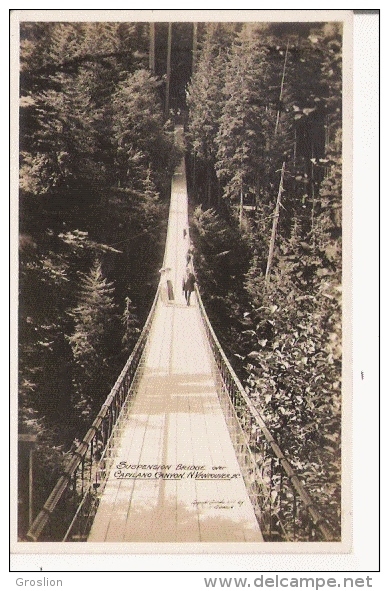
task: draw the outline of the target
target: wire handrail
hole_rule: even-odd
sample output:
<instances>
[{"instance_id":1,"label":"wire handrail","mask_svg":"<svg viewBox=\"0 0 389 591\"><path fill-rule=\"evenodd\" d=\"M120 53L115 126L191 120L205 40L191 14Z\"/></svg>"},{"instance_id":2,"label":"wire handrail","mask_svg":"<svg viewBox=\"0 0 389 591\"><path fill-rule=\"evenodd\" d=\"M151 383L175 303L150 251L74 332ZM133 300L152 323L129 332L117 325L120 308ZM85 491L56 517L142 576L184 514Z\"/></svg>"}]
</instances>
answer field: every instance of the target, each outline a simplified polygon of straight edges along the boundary
<instances>
[{"instance_id":1,"label":"wire handrail","mask_svg":"<svg viewBox=\"0 0 389 591\"><path fill-rule=\"evenodd\" d=\"M63 472L41 510L33 522L26 535L27 541L38 541L51 523L50 531L44 535L47 540L68 540L75 516L80 519L78 534L73 534L73 539L84 539L98 503L97 493L104 485L109 463L108 448L115 434L115 429L121 412L131 396L137 376L154 316L160 291L158 287L149 313L141 333L130 356L96 417L83 439L71 456ZM81 515L80 507L85 508Z\"/></svg>"},{"instance_id":2,"label":"wire handrail","mask_svg":"<svg viewBox=\"0 0 389 591\"><path fill-rule=\"evenodd\" d=\"M280 447L269 431L268 427L246 392L225 354L210 322L203 303L199 289L196 284L195 289L199 305L200 313L217 369L216 378L218 385L218 394L245 483L265 540L300 541L333 541L334 537L330 527L314 505L313 501L306 491L297 474L286 458Z\"/></svg>"}]
</instances>

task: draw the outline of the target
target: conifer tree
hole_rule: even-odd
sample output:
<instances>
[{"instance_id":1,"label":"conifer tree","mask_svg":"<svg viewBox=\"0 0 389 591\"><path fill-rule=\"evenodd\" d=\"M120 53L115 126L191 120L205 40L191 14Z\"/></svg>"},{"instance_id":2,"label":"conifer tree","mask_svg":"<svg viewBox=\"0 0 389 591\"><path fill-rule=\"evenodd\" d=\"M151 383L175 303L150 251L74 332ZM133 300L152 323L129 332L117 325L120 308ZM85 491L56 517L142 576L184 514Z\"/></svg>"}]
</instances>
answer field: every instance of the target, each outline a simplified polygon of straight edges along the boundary
<instances>
[{"instance_id":1,"label":"conifer tree","mask_svg":"<svg viewBox=\"0 0 389 591\"><path fill-rule=\"evenodd\" d=\"M74 321L74 332L67 337L71 347L76 368L75 375L76 392L77 399L76 406L85 418L89 417L91 411L99 401L103 393L101 389L102 379L105 374L110 356L114 355L115 339L112 341L114 334L115 321L118 317L115 313L116 306L113 296L114 290L113 283L108 281L103 275L100 261L96 259L88 274L80 274L80 289L78 305L68 312Z\"/></svg>"},{"instance_id":2,"label":"conifer tree","mask_svg":"<svg viewBox=\"0 0 389 591\"><path fill-rule=\"evenodd\" d=\"M255 191L255 181L256 171L264 150L264 133L262 117L263 108L258 100L258 88L261 83L263 65L264 51L256 47L251 27L245 26L233 46L226 74L224 90L225 100L221 117L219 131L216 139L218 150L218 157L216 166L218 176L224 181L225 195L234 202L239 202L241 193L246 193L250 190Z\"/></svg>"},{"instance_id":3,"label":"conifer tree","mask_svg":"<svg viewBox=\"0 0 389 591\"><path fill-rule=\"evenodd\" d=\"M196 62L196 67L188 88L187 97L187 102L189 109L189 120L187 134L188 141L193 155L194 161L192 168L193 182L197 181L197 186L202 186L203 176L205 189L202 195L207 205L216 205L215 199L211 199L212 186L215 182L215 168L217 153L217 146L215 140L218 132L224 97L223 92L226 65L229 47L234 37L234 27L230 25L217 23L209 23L204 34L200 55Z\"/></svg>"},{"instance_id":4,"label":"conifer tree","mask_svg":"<svg viewBox=\"0 0 389 591\"><path fill-rule=\"evenodd\" d=\"M157 95L158 81L146 70L138 70L119 83L118 88L113 97L113 136L117 151L117 163L120 182L125 186L139 189L139 184L152 162L154 174L153 181L159 190L164 188L176 162L174 157L173 140L173 134L166 129L161 108Z\"/></svg>"},{"instance_id":5,"label":"conifer tree","mask_svg":"<svg viewBox=\"0 0 389 591\"><path fill-rule=\"evenodd\" d=\"M125 299L125 308L122 317L122 322L124 333L122 338L122 342L124 350L127 354L131 352L136 342L138 336L140 332L139 326L139 322L136 314L136 310L132 303L131 299L127 296Z\"/></svg>"}]
</instances>

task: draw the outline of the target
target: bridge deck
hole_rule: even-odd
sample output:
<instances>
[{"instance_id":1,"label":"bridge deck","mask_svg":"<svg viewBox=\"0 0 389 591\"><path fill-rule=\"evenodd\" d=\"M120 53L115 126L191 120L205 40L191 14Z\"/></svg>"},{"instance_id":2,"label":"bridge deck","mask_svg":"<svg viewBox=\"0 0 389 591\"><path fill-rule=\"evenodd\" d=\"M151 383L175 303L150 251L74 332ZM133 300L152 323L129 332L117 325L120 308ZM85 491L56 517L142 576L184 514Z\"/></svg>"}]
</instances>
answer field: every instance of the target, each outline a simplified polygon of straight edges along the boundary
<instances>
[{"instance_id":1,"label":"bridge deck","mask_svg":"<svg viewBox=\"0 0 389 591\"><path fill-rule=\"evenodd\" d=\"M164 267L172 269L161 278L162 295L158 302L136 395L125 419L115 452L115 457L88 540L92 542L226 542L263 541L241 474L219 402L213 377L210 353L194 293L190 307L186 305L182 291L182 278L185 267L189 235L184 236L183 229L187 227L187 199L185 173L183 163L173 178L168 231ZM174 301L168 301L166 289L166 274L173 283Z\"/></svg>"}]
</instances>

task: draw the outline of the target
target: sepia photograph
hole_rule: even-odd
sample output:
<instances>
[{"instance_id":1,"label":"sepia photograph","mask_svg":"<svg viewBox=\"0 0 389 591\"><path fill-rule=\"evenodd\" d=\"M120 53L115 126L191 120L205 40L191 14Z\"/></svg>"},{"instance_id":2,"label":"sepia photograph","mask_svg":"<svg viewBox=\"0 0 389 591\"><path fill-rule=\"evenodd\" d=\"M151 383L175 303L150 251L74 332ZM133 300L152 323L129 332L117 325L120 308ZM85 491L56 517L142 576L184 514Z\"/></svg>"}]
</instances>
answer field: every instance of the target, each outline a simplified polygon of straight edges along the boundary
<instances>
[{"instance_id":1,"label":"sepia photograph","mask_svg":"<svg viewBox=\"0 0 389 591\"><path fill-rule=\"evenodd\" d=\"M17 56L16 81L18 178L14 208L18 244L17 281L17 382L12 396L14 412L13 551L18 552L187 552L334 552L350 550L350 501L351 357L350 322L351 116L351 11L320 11L278 11L241 20L231 11L219 11L224 18L200 19L195 11L166 11L166 19L155 19L151 11L101 11L20 11L15 11L13 49Z\"/></svg>"}]
</instances>

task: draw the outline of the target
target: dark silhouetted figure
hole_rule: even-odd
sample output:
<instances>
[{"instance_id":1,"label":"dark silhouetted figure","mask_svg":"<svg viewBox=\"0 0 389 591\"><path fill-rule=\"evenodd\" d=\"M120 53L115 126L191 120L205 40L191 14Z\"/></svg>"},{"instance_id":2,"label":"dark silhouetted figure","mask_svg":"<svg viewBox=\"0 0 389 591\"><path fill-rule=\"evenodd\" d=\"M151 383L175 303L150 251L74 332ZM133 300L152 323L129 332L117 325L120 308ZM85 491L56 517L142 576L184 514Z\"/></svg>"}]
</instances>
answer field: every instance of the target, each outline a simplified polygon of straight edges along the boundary
<instances>
[{"instance_id":1,"label":"dark silhouetted figure","mask_svg":"<svg viewBox=\"0 0 389 591\"><path fill-rule=\"evenodd\" d=\"M194 287L196 280L194 275L187 267L185 275L183 279L183 290L185 297L186 302L189 307L190 303L191 293L194 291Z\"/></svg>"},{"instance_id":2,"label":"dark silhouetted figure","mask_svg":"<svg viewBox=\"0 0 389 591\"><path fill-rule=\"evenodd\" d=\"M191 261L193 258L193 246L191 245L187 252L186 259L186 264L188 265Z\"/></svg>"}]
</instances>

